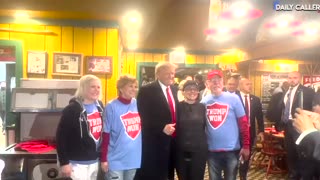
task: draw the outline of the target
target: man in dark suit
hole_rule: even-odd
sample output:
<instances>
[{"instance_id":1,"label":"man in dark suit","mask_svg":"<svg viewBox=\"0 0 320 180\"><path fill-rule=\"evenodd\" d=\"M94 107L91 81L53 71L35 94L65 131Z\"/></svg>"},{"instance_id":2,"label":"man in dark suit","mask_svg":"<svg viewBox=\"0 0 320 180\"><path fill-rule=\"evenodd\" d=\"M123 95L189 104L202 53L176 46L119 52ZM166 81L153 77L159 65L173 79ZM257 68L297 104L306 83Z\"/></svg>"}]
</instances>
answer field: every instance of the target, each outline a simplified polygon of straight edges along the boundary
<instances>
[{"instance_id":1,"label":"man in dark suit","mask_svg":"<svg viewBox=\"0 0 320 180\"><path fill-rule=\"evenodd\" d=\"M252 90L252 84L249 79L245 78L242 78L239 83L239 88L240 92L236 94L240 97L240 98L243 105L250 124L250 149L251 151L254 144L256 136L256 122L257 120L258 130L258 136L263 140L264 125L262 109L262 105L260 100L257 96L250 94ZM249 160L240 163L239 171L240 177L241 180L246 180L247 178L247 173L249 169Z\"/></svg>"},{"instance_id":2,"label":"man in dark suit","mask_svg":"<svg viewBox=\"0 0 320 180\"><path fill-rule=\"evenodd\" d=\"M175 130L176 112L175 114L177 99L177 90L173 87L176 66L174 64L167 62L162 62L157 65L155 69L155 74L157 80L145 86L141 87L137 99L138 110L142 121L142 156L141 167L137 172L135 178L137 180L167 180L170 160L170 154L173 149L172 143ZM169 179L173 178L172 171L169 178Z\"/></svg>"},{"instance_id":3,"label":"man in dark suit","mask_svg":"<svg viewBox=\"0 0 320 180\"><path fill-rule=\"evenodd\" d=\"M305 161L299 158L295 142L298 138L299 134L293 126L292 121L297 108L299 107L303 109L311 111L312 109L312 102L315 92L311 89L304 86L300 84L301 78L301 74L298 72L292 72L288 74L288 82L290 85L289 89L284 95L282 99L282 115L281 122L277 122L282 130L283 128L285 132L285 138L284 140L286 148L287 154L287 163L289 172L288 179L299 179L303 176L309 176L304 174L301 170L308 166L308 162Z\"/></svg>"},{"instance_id":4,"label":"man in dark suit","mask_svg":"<svg viewBox=\"0 0 320 180\"><path fill-rule=\"evenodd\" d=\"M286 93L288 91L289 87L289 83L286 81L284 81L281 86L281 91L274 92L271 97L266 114L266 118L270 121L276 123L275 126L276 130L278 131L282 131L282 130L279 124L277 124L281 122L282 112L283 99L284 93Z\"/></svg>"},{"instance_id":5,"label":"man in dark suit","mask_svg":"<svg viewBox=\"0 0 320 180\"><path fill-rule=\"evenodd\" d=\"M224 91L232 93L238 94L241 92L238 89L239 86L240 76L230 76L227 80L226 85Z\"/></svg>"}]
</instances>

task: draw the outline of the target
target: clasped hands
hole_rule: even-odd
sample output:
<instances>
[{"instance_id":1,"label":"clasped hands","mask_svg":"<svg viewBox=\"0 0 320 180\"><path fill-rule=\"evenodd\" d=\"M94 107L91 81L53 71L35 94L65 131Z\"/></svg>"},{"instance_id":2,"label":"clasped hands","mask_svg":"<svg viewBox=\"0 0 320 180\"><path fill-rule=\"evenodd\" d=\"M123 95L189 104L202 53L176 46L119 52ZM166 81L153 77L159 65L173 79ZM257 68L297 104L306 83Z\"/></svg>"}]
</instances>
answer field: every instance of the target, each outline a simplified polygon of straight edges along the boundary
<instances>
[{"instance_id":1,"label":"clasped hands","mask_svg":"<svg viewBox=\"0 0 320 180\"><path fill-rule=\"evenodd\" d=\"M293 120L293 125L299 133L301 133L305 131L313 129L317 129L320 130L320 114L298 108L296 110L295 117Z\"/></svg>"}]
</instances>

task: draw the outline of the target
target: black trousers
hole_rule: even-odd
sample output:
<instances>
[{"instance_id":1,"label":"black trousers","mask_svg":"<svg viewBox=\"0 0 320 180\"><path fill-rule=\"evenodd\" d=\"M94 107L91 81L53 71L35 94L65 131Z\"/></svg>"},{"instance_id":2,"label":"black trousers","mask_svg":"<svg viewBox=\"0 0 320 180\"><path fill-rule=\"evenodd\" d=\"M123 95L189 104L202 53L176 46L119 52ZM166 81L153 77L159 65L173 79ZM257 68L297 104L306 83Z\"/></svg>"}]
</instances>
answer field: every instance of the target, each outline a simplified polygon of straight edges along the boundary
<instances>
[{"instance_id":1,"label":"black trousers","mask_svg":"<svg viewBox=\"0 0 320 180\"><path fill-rule=\"evenodd\" d=\"M255 142L255 139L256 135L252 133L255 133L255 131L252 131L250 128L250 148L249 146L250 150L250 154L249 159L242 164L240 162L239 169L239 175L241 180L246 180L247 178L247 174L249 170L250 166L249 168L249 163L251 158L252 152L252 148Z\"/></svg>"},{"instance_id":2,"label":"black trousers","mask_svg":"<svg viewBox=\"0 0 320 180\"><path fill-rule=\"evenodd\" d=\"M169 163L168 168L169 168L168 171L168 180L174 180L174 171L176 168L176 138L174 138L176 137L172 138L170 148L169 162L167 163Z\"/></svg>"},{"instance_id":3,"label":"black trousers","mask_svg":"<svg viewBox=\"0 0 320 180\"><path fill-rule=\"evenodd\" d=\"M177 167L177 173L179 180L203 180L204 178L205 169L207 157L207 149L203 149L203 150L197 152L193 152L183 151L177 150L177 154L176 159L177 159L176 163Z\"/></svg>"},{"instance_id":4,"label":"black trousers","mask_svg":"<svg viewBox=\"0 0 320 180\"><path fill-rule=\"evenodd\" d=\"M288 179L291 180L298 180L301 178L300 167L302 167L301 164L302 163L299 158L296 144L295 143L295 142L299 135L298 133L293 126L291 120L284 125L285 136L284 140L285 146L285 148L287 152L287 157L288 175Z\"/></svg>"}]
</instances>

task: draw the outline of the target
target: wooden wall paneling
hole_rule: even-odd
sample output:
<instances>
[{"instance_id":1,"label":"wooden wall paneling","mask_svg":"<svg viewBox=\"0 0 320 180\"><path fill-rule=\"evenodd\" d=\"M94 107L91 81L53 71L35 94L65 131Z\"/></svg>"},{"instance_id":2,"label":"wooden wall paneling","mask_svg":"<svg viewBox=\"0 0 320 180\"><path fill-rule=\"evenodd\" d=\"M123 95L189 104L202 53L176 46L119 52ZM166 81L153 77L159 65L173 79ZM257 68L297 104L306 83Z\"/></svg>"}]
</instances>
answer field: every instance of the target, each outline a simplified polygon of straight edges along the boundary
<instances>
[{"instance_id":1,"label":"wooden wall paneling","mask_svg":"<svg viewBox=\"0 0 320 180\"><path fill-rule=\"evenodd\" d=\"M0 32L0 39L9 40L10 39L9 32ZM9 28L10 25L8 24L0 24L0 28Z\"/></svg>"},{"instance_id":2,"label":"wooden wall paneling","mask_svg":"<svg viewBox=\"0 0 320 180\"><path fill-rule=\"evenodd\" d=\"M92 44L93 54L95 56L106 56L107 54L107 30L104 28L94 28L93 31L93 46ZM101 82L102 100L105 104L106 102L107 82L107 75L97 75L100 78ZM86 69L87 64L84 58L84 63Z\"/></svg>"},{"instance_id":3,"label":"wooden wall paneling","mask_svg":"<svg viewBox=\"0 0 320 180\"><path fill-rule=\"evenodd\" d=\"M119 34L118 29L108 29L107 32L107 56L112 56L113 60L112 64L113 66L113 70L112 74L107 80L107 93L106 100L108 101L116 97L117 96L116 85L116 81L117 81L119 76L119 72L120 66L118 62L119 44Z\"/></svg>"},{"instance_id":4,"label":"wooden wall paneling","mask_svg":"<svg viewBox=\"0 0 320 180\"><path fill-rule=\"evenodd\" d=\"M195 55L192 55L188 54L187 53L186 58L185 64L195 64L196 62L196 60Z\"/></svg>"},{"instance_id":5,"label":"wooden wall paneling","mask_svg":"<svg viewBox=\"0 0 320 180\"><path fill-rule=\"evenodd\" d=\"M144 61L142 62L153 62L151 61L153 58L153 54L151 53L145 53L144 56Z\"/></svg>"},{"instance_id":6,"label":"wooden wall paneling","mask_svg":"<svg viewBox=\"0 0 320 180\"><path fill-rule=\"evenodd\" d=\"M162 54L153 54L153 61L151 62L160 62L164 61Z\"/></svg>"},{"instance_id":7,"label":"wooden wall paneling","mask_svg":"<svg viewBox=\"0 0 320 180\"><path fill-rule=\"evenodd\" d=\"M59 35L55 36L45 36L45 50L46 50L48 54L47 69L47 78L52 79L53 67L53 52L60 52L62 47L61 46L61 39L62 41L61 35L61 31L62 27L60 26L46 26L46 30L49 30Z\"/></svg>"},{"instance_id":8,"label":"wooden wall paneling","mask_svg":"<svg viewBox=\"0 0 320 180\"><path fill-rule=\"evenodd\" d=\"M126 55L126 64L123 65L126 66L127 66L127 71L126 73L130 74L136 77L137 77L136 74L136 62L134 58L134 56L135 58L134 53L130 52L131 53L125 53Z\"/></svg>"},{"instance_id":9,"label":"wooden wall paneling","mask_svg":"<svg viewBox=\"0 0 320 180\"><path fill-rule=\"evenodd\" d=\"M25 38L24 48L28 51L45 51L45 35L31 34L24 34ZM26 57L23 62L23 67L26 67L25 70L26 76L28 76L30 78L46 78L46 75L27 74L27 55L26 53L25 57ZM45 30L45 26L35 25L27 25L26 30Z\"/></svg>"},{"instance_id":10,"label":"wooden wall paneling","mask_svg":"<svg viewBox=\"0 0 320 180\"><path fill-rule=\"evenodd\" d=\"M144 59L144 53L136 53L135 52L134 57L136 63L139 62L144 62L145 60L144 61L145 57Z\"/></svg>"},{"instance_id":11,"label":"wooden wall paneling","mask_svg":"<svg viewBox=\"0 0 320 180\"><path fill-rule=\"evenodd\" d=\"M215 62L215 57L216 56L210 55L205 57L207 57L206 62L206 64L214 64Z\"/></svg>"},{"instance_id":12,"label":"wooden wall paneling","mask_svg":"<svg viewBox=\"0 0 320 180\"><path fill-rule=\"evenodd\" d=\"M28 39L26 34L22 33L20 33L10 32L9 37L10 35L10 40L17 40L22 41L23 45L23 55L22 60L23 70L22 75L23 73L23 78L27 78L26 68L24 67L27 67L26 61L27 55L27 50L28 50L26 46L27 42L26 44L27 39ZM24 29L28 28L28 25L14 24L10 24L10 26L9 28L20 30L24 30Z\"/></svg>"},{"instance_id":13,"label":"wooden wall paneling","mask_svg":"<svg viewBox=\"0 0 320 180\"><path fill-rule=\"evenodd\" d=\"M76 53L80 53L84 56L82 56L83 60L82 67L82 74L84 74L84 69L86 65L85 58L87 56L92 56L93 54L93 28L89 27L87 28L79 27L75 27L74 30L74 37L73 42L74 52Z\"/></svg>"},{"instance_id":14,"label":"wooden wall paneling","mask_svg":"<svg viewBox=\"0 0 320 180\"><path fill-rule=\"evenodd\" d=\"M196 55L196 59L194 60L196 60L196 64L205 64L205 56L201 55Z\"/></svg>"},{"instance_id":15,"label":"wooden wall paneling","mask_svg":"<svg viewBox=\"0 0 320 180\"><path fill-rule=\"evenodd\" d=\"M74 27L68 26L62 26L61 33L61 52L74 52L73 42L75 41L73 41L74 35Z\"/></svg>"},{"instance_id":16,"label":"wooden wall paneling","mask_svg":"<svg viewBox=\"0 0 320 180\"><path fill-rule=\"evenodd\" d=\"M107 52L107 30L104 28L94 28L93 31L93 55L96 56L106 56Z\"/></svg>"},{"instance_id":17,"label":"wooden wall paneling","mask_svg":"<svg viewBox=\"0 0 320 180\"><path fill-rule=\"evenodd\" d=\"M127 55L128 54L124 53L122 55L122 73L125 74L130 74L130 72L129 72L127 64L128 64L127 61Z\"/></svg>"}]
</instances>

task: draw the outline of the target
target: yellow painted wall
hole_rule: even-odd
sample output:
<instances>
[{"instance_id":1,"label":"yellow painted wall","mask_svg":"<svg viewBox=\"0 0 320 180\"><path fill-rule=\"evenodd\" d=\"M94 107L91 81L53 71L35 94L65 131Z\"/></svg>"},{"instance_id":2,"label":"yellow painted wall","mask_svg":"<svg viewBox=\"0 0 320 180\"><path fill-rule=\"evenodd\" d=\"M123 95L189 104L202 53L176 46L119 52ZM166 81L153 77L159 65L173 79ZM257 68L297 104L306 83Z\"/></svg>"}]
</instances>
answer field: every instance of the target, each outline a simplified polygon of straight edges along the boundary
<instances>
[{"instance_id":1,"label":"yellow painted wall","mask_svg":"<svg viewBox=\"0 0 320 180\"><path fill-rule=\"evenodd\" d=\"M96 75L102 80L102 86L103 102L106 102L116 97L116 90L115 85L119 75L118 67L119 35L118 29L113 29L89 27L58 26L10 24L0 24L0 28L9 28L15 30L26 30L41 31L48 30L57 34L57 36L21 33L13 32L0 32L0 39L11 40L19 40L23 42L23 77L26 78L70 79L79 79L79 77L65 76L60 76L52 75L53 67L53 52L63 52L82 53L83 57L88 56L113 56L113 75ZM48 55L47 75L33 75L27 74L27 50L38 51L46 51ZM83 68L84 75L86 66L85 59L83 58Z\"/></svg>"}]
</instances>

